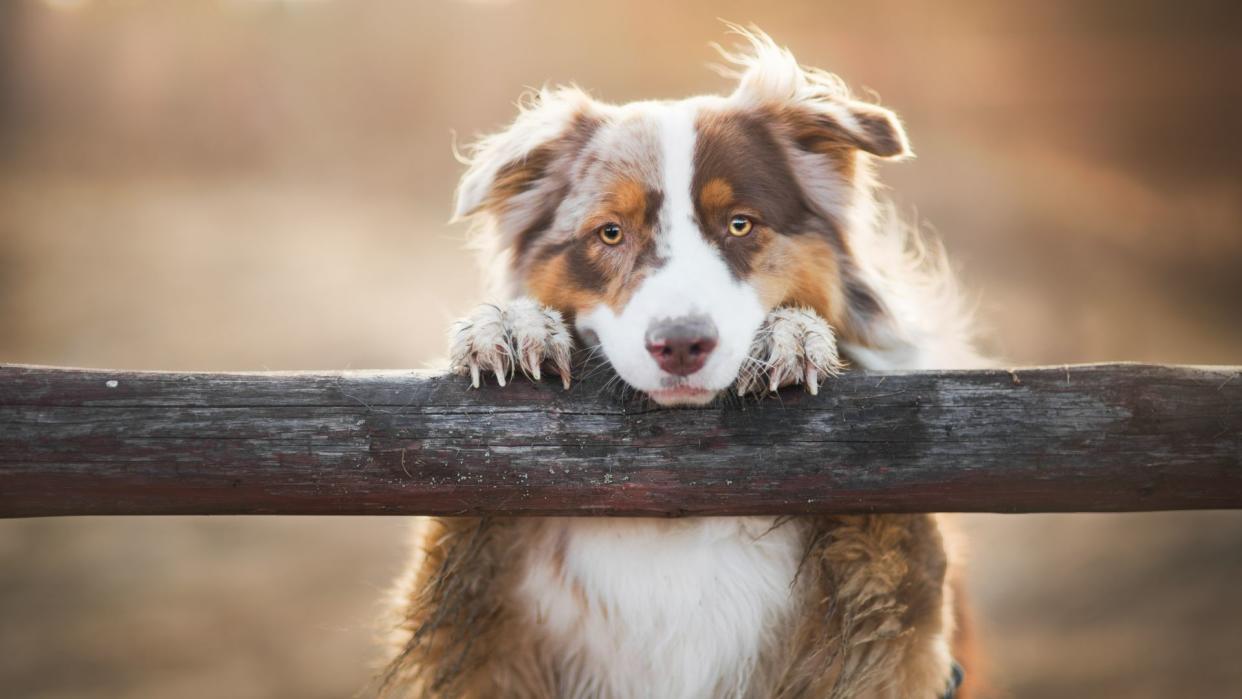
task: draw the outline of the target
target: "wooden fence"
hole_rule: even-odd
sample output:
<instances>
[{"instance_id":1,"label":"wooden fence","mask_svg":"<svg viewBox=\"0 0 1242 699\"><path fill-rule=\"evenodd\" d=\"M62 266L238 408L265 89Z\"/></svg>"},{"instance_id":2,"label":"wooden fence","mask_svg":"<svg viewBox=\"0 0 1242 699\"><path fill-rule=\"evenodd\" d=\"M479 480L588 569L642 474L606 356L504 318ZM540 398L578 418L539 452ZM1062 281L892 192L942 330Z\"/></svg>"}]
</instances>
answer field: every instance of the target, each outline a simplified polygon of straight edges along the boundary
<instances>
[{"instance_id":1,"label":"wooden fence","mask_svg":"<svg viewBox=\"0 0 1242 699\"><path fill-rule=\"evenodd\" d=\"M0 517L145 514L717 515L840 512L972 511L989 512L1115 511L1242 507L1242 376L1238 367L1091 365L1005 370L880 373L852 372L831 381L817 397L792 389L762 400L730 400L722 407L665 410L637 398L621 398L599 379L569 389L517 380L507 387L472 390L458 377L413 372L213 373L135 372L0 365Z\"/></svg>"}]
</instances>

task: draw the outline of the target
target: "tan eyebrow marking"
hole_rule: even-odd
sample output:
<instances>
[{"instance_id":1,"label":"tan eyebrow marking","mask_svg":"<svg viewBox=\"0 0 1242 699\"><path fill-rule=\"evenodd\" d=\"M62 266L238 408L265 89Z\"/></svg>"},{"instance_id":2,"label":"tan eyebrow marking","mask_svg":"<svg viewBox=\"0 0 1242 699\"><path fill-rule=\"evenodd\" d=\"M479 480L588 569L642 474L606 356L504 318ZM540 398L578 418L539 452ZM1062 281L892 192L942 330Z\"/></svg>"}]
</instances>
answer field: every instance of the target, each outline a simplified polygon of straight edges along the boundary
<instances>
[{"instance_id":1,"label":"tan eyebrow marking","mask_svg":"<svg viewBox=\"0 0 1242 699\"><path fill-rule=\"evenodd\" d=\"M615 209L617 214L628 219L641 222L645 216L647 208L647 188L637 180L628 178L617 183L610 196L611 203Z\"/></svg>"},{"instance_id":2,"label":"tan eyebrow marking","mask_svg":"<svg viewBox=\"0 0 1242 699\"><path fill-rule=\"evenodd\" d=\"M705 210L711 210L727 208L733 203L734 195L732 186L722 178L713 178L702 187L699 197L700 205Z\"/></svg>"}]
</instances>

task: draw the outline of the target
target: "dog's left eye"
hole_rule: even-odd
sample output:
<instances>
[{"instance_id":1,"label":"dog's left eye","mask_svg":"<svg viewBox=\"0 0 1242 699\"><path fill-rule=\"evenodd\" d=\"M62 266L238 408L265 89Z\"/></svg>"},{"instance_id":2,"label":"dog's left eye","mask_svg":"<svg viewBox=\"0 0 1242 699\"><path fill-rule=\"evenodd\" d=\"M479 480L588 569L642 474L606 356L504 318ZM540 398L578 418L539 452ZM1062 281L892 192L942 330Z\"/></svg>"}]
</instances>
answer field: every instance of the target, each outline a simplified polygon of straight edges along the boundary
<instances>
[{"instance_id":1,"label":"dog's left eye","mask_svg":"<svg viewBox=\"0 0 1242 699\"><path fill-rule=\"evenodd\" d=\"M730 221L728 228L730 234L737 237L743 237L749 234L753 228L753 221L749 217L738 215L733 217Z\"/></svg>"}]
</instances>

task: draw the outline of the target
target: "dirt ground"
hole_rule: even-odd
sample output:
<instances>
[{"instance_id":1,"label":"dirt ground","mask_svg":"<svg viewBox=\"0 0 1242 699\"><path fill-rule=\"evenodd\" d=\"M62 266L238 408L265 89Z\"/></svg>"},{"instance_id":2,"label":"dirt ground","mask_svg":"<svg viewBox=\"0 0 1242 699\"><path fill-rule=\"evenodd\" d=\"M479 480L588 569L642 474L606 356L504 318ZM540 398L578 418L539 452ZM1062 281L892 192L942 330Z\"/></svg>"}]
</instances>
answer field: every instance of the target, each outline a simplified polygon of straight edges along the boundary
<instances>
[{"instance_id":1,"label":"dirt ground","mask_svg":"<svg viewBox=\"0 0 1242 699\"><path fill-rule=\"evenodd\" d=\"M482 298L461 229L446 224L456 174L450 140L503 124L523 86L574 80L616 101L726 89L702 64L713 59L706 42L724 39L715 17L757 22L809 63L839 71L855 86L873 88L905 118L918 159L881 170L899 206L943 237L978 302L989 350L1019 365L1117 360L1233 364L1242 362L1242 142L1234 131L1242 120L1242 22L1228 3L809 3L639 3L591 8L573 2L17 2L0 5L0 361L124 368L203 369L393 368L436 364L448 322ZM378 657L380 600L404 560L408 522L399 518L181 518L0 521L0 694L7 697L346 697L363 692ZM1242 512L960 517L971 545L969 582L998 698L1242 697Z\"/></svg>"}]
</instances>

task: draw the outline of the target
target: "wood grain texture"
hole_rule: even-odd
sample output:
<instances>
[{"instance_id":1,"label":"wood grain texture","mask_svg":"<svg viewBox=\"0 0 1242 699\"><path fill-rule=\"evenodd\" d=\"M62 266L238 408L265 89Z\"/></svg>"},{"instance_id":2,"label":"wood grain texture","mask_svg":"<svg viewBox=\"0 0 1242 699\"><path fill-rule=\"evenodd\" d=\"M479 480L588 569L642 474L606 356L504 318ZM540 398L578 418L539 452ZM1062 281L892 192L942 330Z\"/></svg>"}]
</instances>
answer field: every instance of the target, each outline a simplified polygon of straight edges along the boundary
<instances>
[{"instance_id":1,"label":"wood grain texture","mask_svg":"<svg viewBox=\"0 0 1242 699\"><path fill-rule=\"evenodd\" d=\"M665 409L609 393L600 381L580 383L567 392L550 382L537 385L520 378L507 387L470 390L461 378L413 372L259 373L239 374L107 371L0 365L0 517L127 514L465 514L665 516L837 512L981 511L988 512L1118 511L1242 507L1242 375L1237 367L1098 365L1006 370L847 374L828 383L817 397L789 389L776 397L702 409Z\"/></svg>"}]
</instances>

